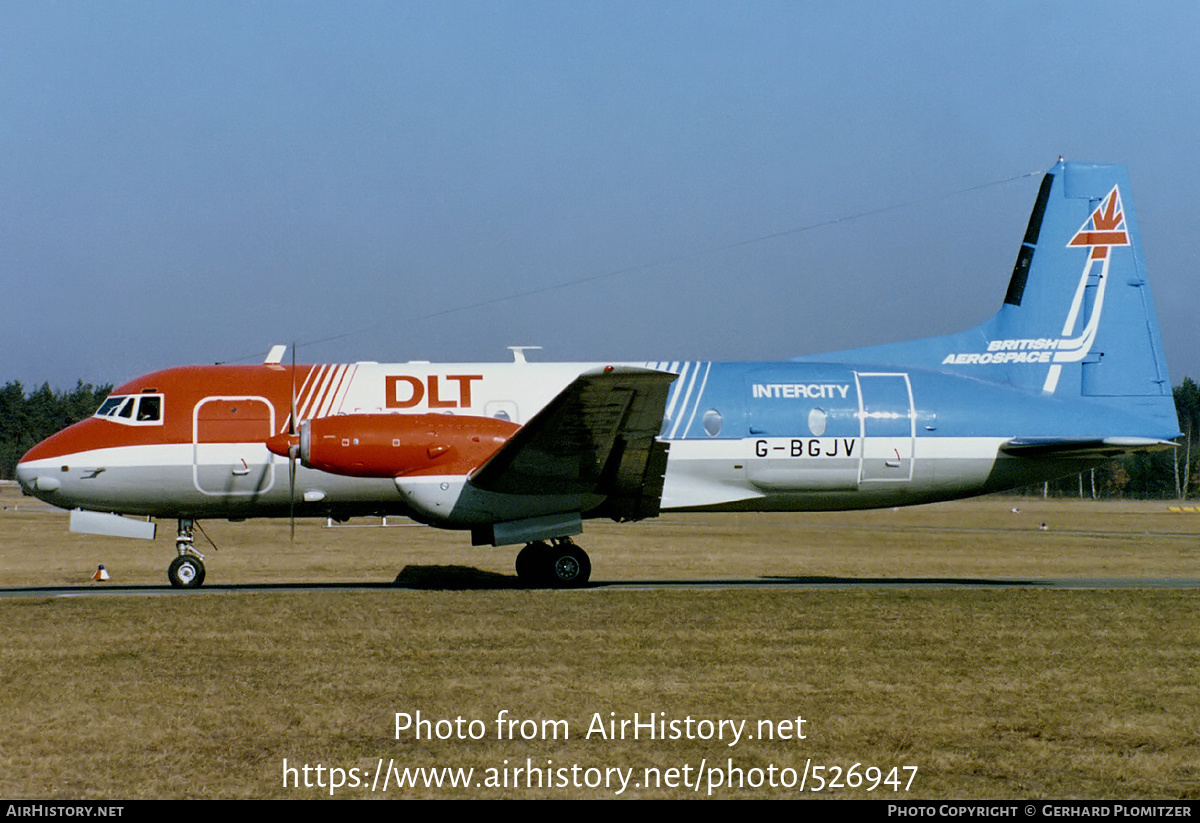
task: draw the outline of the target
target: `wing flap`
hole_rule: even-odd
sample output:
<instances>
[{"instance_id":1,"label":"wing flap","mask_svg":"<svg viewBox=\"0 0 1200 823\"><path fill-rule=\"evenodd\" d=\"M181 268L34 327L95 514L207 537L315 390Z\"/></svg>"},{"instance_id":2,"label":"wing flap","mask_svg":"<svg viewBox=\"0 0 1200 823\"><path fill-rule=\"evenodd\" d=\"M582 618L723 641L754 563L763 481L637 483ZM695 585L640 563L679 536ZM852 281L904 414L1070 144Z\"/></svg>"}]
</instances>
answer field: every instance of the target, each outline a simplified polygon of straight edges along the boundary
<instances>
[{"instance_id":1,"label":"wing flap","mask_svg":"<svg viewBox=\"0 0 1200 823\"><path fill-rule=\"evenodd\" d=\"M471 485L489 492L524 495L598 494L606 497L600 512L615 519L638 519L657 514L666 470L667 444L657 441L664 416L668 389L676 374L634 367L607 367L582 374L517 432L468 479Z\"/></svg>"}]
</instances>

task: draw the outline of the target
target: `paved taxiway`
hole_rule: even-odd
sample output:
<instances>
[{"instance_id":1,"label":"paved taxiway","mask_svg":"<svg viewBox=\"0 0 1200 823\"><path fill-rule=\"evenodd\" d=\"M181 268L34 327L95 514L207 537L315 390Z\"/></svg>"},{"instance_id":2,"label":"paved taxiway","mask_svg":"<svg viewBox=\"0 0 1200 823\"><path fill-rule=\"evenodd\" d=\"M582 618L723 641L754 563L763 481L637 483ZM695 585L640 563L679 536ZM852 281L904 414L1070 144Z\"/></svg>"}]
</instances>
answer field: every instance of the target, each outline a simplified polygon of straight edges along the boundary
<instances>
[{"instance_id":1,"label":"paved taxiway","mask_svg":"<svg viewBox=\"0 0 1200 823\"><path fill-rule=\"evenodd\" d=\"M856 578L812 576L807 577L740 579L594 581L580 592L683 589L754 589L817 590L842 589L865 590L913 589L932 590L1003 588L1061 590L1200 590L1200 578L1051 578L1029 579L943 578ZM134 585L46 586L0 588L0 599L30 597L177 596L200 596L206 594L281 592L352 592L386 590L496 590L525 588L515 577L492 580L458 579L452 574L439 580L427 579L398 583L253 584L223 585L207 584L200 590L180 590L168 586Z\"/></svg>"}]
</instances>

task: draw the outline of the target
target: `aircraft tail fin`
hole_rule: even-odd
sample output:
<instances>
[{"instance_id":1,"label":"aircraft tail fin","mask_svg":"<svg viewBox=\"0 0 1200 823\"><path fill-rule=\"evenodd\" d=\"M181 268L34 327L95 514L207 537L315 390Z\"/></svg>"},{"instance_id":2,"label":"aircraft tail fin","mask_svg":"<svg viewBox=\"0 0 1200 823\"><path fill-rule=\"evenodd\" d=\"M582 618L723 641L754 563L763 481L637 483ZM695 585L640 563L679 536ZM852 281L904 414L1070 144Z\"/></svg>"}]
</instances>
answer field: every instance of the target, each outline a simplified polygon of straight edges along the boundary
<instances>
[{"instance_id":1,"label":"aircraft tail fin","mask_svg":"<svg viewBox=\"0 0 1200 823\"><path fill-rule=\"evenodd\" d=\"M1103 397L1171 396L1171 390L1126 173L1122 167L1061 162L1044 178L1001 310L986 326L990 354L1006 368L1009 382L1046 393ZM1033 369L1018 369L1011 355L1038 353Z\"/></svg>"},{"instance_id":2,"label":"aircraft tail fin","mask_svg":"<svg viewBox=\"0 0 1200 823\"><path fill-rule=\"evenodd\" d=\"M992 319L964 333L844 352L864 362L948 371L1012 385L1027 391L1066 398L1079 397L1176 426L1174 403L1126 173L1122 166L1059 162L1043 179L1000 311Z\"/></svg>"}]
</instances>

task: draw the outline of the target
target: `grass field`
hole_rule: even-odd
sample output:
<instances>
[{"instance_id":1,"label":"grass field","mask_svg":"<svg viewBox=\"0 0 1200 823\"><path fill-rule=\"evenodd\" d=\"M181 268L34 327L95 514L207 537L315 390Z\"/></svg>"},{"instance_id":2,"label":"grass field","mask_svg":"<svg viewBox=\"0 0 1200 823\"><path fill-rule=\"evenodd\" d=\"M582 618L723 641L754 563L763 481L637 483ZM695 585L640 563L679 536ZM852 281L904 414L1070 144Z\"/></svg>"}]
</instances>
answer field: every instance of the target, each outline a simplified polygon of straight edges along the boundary
<instances>
[{"instance_id":1,"label":"grass field","mask_svg":"<svg viewBox=\"0 0 1200 823\"><path fill-rule=\"evenodd\" d=\"M1042 590L1035 586L962 588L527 591L515 587L510 550L470 549L461 535L404 527L328 528L303 522L290 546L286 523L203 524L221 550L208 552L209 583L412 581L420 587L359 591L190 592L160 596L28 597L0 600L0 796L50 798L329 797L332 777L334 797L623 797L1200 798L1200 592L1184 590ZM779 577L892 578L1199 577L1200 514L1173 514L1163 504L987 499L914 509L846 514L667 517L641 525L591 524L581 540L592 556L597 581ZM0 488L0 586L86 585L97 564L104 562L118 584L164 584L174 524L164 523L154 544L68 534L66 518ZM369 787L382 767L474 768L467 787ZM634 719L662 722L656 739L600 736L596 723ZM433 725L396 731L396 716L417 714Z\"/></svg>"}]
</instances>

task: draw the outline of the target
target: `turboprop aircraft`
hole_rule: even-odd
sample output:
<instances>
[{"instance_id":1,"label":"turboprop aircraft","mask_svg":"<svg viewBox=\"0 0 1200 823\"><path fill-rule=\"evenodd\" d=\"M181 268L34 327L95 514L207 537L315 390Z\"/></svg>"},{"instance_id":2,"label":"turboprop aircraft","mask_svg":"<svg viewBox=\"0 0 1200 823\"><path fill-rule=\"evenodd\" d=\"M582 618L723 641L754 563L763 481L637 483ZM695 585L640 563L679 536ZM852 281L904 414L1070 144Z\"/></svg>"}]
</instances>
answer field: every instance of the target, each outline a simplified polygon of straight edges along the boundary
<instances>
[{"instance_id":1,"label":"turboprop aircraft","mask_svg":"<svg viewBox=\"0 0 1200 823\"><path fill-rule=\"evenodd\" d=\"M999 312L978 327L957 334L777 362L533 363L518 349L511 363L286 365L278 345L260 366L190 366L157 371L117 387L95 414L31 448L16 469L24 490L71 512L72 530L153 538L155 518L177 520L177 554L167 574L175 587L199 586L206 576L202 555L193 544L194 521L205 518L405 515L432 526L469 531L474 545L524 545L515 562L519 577L533 585L580 586L588 582L591 561L573 541L587 519L640 520L667 511L802 511L890 507L983 494L1073 474L1123 452L1171 448L1179 429L1125 172L1122 167L1060 162L1044 176Z\"/></svg>"}]
</instances>

